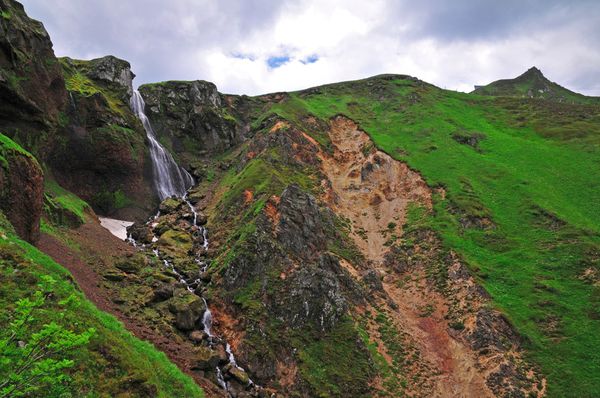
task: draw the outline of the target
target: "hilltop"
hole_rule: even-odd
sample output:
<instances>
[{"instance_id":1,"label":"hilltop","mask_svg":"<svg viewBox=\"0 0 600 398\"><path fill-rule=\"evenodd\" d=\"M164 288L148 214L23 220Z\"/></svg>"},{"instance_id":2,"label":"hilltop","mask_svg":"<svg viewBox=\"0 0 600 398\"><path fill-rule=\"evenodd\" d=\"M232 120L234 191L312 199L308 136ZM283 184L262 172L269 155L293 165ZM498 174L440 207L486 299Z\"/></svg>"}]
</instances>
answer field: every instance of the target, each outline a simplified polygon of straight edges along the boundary
<instances>
[{"instance_id":1,"label":"hilltop","mask_svg":"<svg viewBox=\"0 0 600 398\"><path fill-rule=\"evenodd\" d=\"M600 104L600 98L585 96L567 89L554 82L547 79L539 69L534 66L529 69L524 73L513 79L502 79L483 86L477 86L472 93L482 95L533 98L543 99L565 103L590 104Z\"/></svg>"}]
</instances>

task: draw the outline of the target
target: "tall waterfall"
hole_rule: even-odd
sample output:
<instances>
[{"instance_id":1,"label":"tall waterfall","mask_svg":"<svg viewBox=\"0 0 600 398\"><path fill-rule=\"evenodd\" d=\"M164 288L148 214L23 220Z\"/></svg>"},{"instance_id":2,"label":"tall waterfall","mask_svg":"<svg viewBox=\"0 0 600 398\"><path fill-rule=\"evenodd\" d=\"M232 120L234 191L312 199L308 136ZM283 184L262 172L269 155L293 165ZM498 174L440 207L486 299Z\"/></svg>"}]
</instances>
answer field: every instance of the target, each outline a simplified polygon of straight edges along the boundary
<instances>
[{"instance_id":1,"label":"tall waterfall","mask_svg":"<svg viewBox=\"0 0 600 398\"><path fill-rule=\"evenodd\" d=\"M138 90L134 90L133 94L130 101L130 105L133 111L141 121L146 132L148 140L150 144L150 153L154 175L154 181L160 201L171 196L183 197L189 187L193 185L194 181L193 177L184 169L177 164L171 155L158 141L149 120L145 114L145 104L143 99Z\"/></svg>"}]
</instances>

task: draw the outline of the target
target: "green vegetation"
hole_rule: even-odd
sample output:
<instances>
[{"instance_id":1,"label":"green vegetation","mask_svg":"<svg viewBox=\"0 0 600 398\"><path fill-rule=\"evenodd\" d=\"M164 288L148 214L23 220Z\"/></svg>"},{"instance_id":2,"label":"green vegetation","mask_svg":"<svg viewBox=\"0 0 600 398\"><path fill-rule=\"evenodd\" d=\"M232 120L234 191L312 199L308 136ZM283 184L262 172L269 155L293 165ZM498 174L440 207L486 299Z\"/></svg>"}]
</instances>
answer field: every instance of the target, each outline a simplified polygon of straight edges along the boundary
<instances>
[{"instance_id":1,"label":"green vegetation","mask_svg":"<svg viewBox=\"0 0 600 398\"><path fill-rule=\"evenodd\" d=\"M548 396L590 396L600 390L600 365L596 353L600 351L600 328L598 322L600 288L581 279L586 269L598 269L600 248L600 194L597 171L600 164L598 107L569 105L550 101L510 98L499 99L441 90L411 78L396 76L380 76L368 80L324 86L315 91L292 93L288 100L275 104L268 112L275 113L301 126L306 117L315 116L325 121L337 114L343 114L355 120L373 139L377 147L421 173L431 187L443 187L447 199L436 198L434 216L429 222L444 240L445 245L459 252L479 278L497 305L510 319L525 338L528 354L548 378ZM478 142L479 151L452 137L463 132L478 132L486 137ZM552 113L553 123L543 123L543 115ZM569 129L578 131L565 137L560 133ZM586 128L578 127L584 121Z\"/></svg>"},{"instance_id":2,"label":"green vegetation","mask_svg":"<svg viewBox=\"0 0 600 398\"><path fill-rule=\"evenodd\" d=\"M124 103L119 94L109 87L90 79L86 74L90 67L90 61L77 60L64 57L58 59L64 74L66 88L69 92L74 93L83 97L90 97L97 94L102 96L111 111L121 116L126 116L124 109L128 109L128 105Z\"/></svg>"},{"instance_id":3,"label":"green vegetation","mask_svg":"<svg viewBox=\"0 0 600 398\"><path fill-rule=\"evenodd\" d=\"M76 333L54 322L41 325L36 320L37 312L43 308L47 298L53 294L53 286L57 282L49 276L43 275L40 279L40 283L32 298L27 297L17 300L13 314L9 316L10 322L7 328L0 331L0 355L2 359L0 363L0 394L4 397L17 397L37 395L43 390L45 396L61 396L67 392L67 386L71 379L65 370L74 367L74 360L64 357L77 348L87 344L96 331L92 328L80 333ZM64 311L74 299L73 295L58 303Z\"/></svg>"},{"instance_id":4,"label":"green vegetation","mask_svg":"<svg viewBox=\"0 0 600 398\"><path fill-rule=\"evenodd\" d=\"M298 353L300 361L300 372L313 388L317 397L333 397L348 396L359 397L368 396L368 384L373 372L369 352L359 339L357 343L356 329L354 323L350 318L340 320L334 329L317 339L307 339L302 343Z\"/></svg>"},{"instance_id":5,"label":"green vegetation","mask_svg":"<svg viewBox=\"0 0 600 398\"><path fill-rule=\"evenodd\" d=\"M7 158L11 156L15 153L24 155L33 160L35 164L38 164L37 160L28 152L24 149L18 144L8 137L1 133L0 134L0 166L7 170L9 166L9 162Z\"/></svg>"},{"instance_id":6,"label":"green vegetation","mask_svg":"<svg viewBox=\"0 0 600 398\"><path fill-rule=\"evenodd\" d=\"M19 328L20 340L25 342L25 347L43 337L47 340L45 344L53 350L36 369L40 369L38 383L28 384L33 388L41 386L52 380L53 389L64 389L67 394L59 395L46 388L38 392L28 391L26 396L115 396L202 397L203 393L190 377L186 376L160 352L151 345L135 338L113 317L98 310L72 285L72 278L66 270L32 246L17 238L6 218L0 213L0 306L5 309L0 316L1 325L16 325L22 317L23 313L31 310L30 328ZM0 344L2 352L0 363L0 384L4 389L5 375L17 373L15 366L23 357L23 352L16 353L11 339L9 344ZM10 329L2 329L0 341L5 342ZM18 380L14 375L10 380ZM42 291L42 299L38 291Z\"/></svg>"},{"instance_id":7,"label":"green vegetation","mask_svg":"<svg viewBox=\"0 0 600 398\"><path fill-rule=\"evenodd\" d=\"M545 78L541 72L537 68L533 67L521 75L514 79L505 79L496 81L484 86L476 88L473 93L482 95L524 97L539 98L575 104L600 104L600 98L596 97L590 97L579 94L569 90Z\"/></svg>"},{"instance_id":8,"label":"green vegetation","mask_svg":"<svg viewBox=\"0 0 600 398\"><path fill-rule=\"evenodd\" d=\"M78 221L77 225L80 225L86 222L86 215L89 210L91 210L89 205L84 201L69 191L61 187L56 181L47 178L45 181L45 188L46 200L45 209L47 214L55 213L57 207L61 209L61 212L67 212L74 216ZM58 220L57 224L65 224Z\"/></svg>"},{"instance_id":9,"label":"green vegetation","mask_svg":"<svg viewBox=\"0 0 600 398\"><path fill-rule=\"evenodd\" d=\"M89 78L78 72L76 72L69 76L65 81L66 86L67 90L78 93L86 97L88 97L100 92L100 91Z\"/></svg>"}]
</instances>

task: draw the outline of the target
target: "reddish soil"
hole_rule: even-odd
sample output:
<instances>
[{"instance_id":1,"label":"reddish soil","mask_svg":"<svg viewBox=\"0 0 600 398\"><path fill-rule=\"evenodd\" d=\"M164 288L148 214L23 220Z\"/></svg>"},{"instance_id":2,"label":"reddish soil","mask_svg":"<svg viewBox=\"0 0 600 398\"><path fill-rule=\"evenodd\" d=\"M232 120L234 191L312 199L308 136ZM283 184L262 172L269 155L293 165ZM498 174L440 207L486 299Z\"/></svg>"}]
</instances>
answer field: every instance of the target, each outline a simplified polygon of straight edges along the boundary
<instances>
[{"instance_id":1,"label":"reddish soil","mask_svg":"<svg viewBox=\"0 0 600 398\"><path fill-rule=\"evenodd\" d=\"M331 188L325 195L325 200L334 211L352 221L352 238L372 267L384 275L383 287L388 298L395 304L394 309L390 308L389 313L399 331L405 334L406 343L416 348L421 359L413 366L415 374L428 380L428 384L408 386L410 396L463 397L475 396L484 397L492 395L485 383L485 378L477 369L476 355L470 348L450 336L447 323L444 317L447 312L447 305L442 297L427 286L425 274L413 275L414 284L403 286L398 276L384 265L384 258L389 249L389 240L402 235L402 226L405 222L408 205L413 202L431 210L431 191L419 174L411 170L403 163L376 149L367 134L359 129L353 121L343 117L332 119L329 135L335 152L331 155L320 152L322 170L330 182L321 185ZM379 334L370 329L371 339L380 340ZM381 353L391 364L391 358L386 352ZM355 275L350 264L341 263Z\"/></svg>"}]
</instances>

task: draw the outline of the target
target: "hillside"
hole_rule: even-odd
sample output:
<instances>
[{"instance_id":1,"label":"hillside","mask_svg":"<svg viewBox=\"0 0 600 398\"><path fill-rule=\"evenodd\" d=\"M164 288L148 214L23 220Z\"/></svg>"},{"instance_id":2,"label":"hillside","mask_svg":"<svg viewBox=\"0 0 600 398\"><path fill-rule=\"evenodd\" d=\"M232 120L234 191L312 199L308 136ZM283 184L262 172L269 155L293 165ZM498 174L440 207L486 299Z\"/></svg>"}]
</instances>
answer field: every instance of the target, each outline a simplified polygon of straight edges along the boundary
<instances>
[{"instance_id":1,"label":"hillside","mask_svg":"<svg viewBox=\"0 0 600 398\"><path fill-rule=\"evenodd\" d=\"M222 94L213 83L200 80L151 83L134 90L131 64L112 55L88 61L54 57L50 40L41 23L29 19L20 5L12 0L0 0L0 68L0 182L0 299L3 324L17 325L21 307L39 299L30 331L18 339L0 334L1 357L16 358L38 337L34 332L54 322L69 349L51 354L52 375L23 396L46 396L66 392L72 396L245 397L594 397L600 390L600 224L600 107L595 98L582 96L547 80L535 67L516 79L499 81L469 94L444 90L410 76L389 74L306 89L251 97ZM18 360L0 361L0 396L7 380L20 388ZM103 228L108 220L113 226L127 220L127 240L118 239ZM56 384L61 391L43 389Z\"/></svg>"},{"instance_id":2,"label":"hillside","mask_svg":"<svg viewBox=\"0 0 600 398\"><path fill-rule=\"evenodd\" d=\"M477 86L472 93L481 95L532 98L544 99L563 103L582 104L600 104L600 98L585 96L567 89L554 82L547 79L538 68L532 67L521 75L513 79L502 79L483 86Z\"/></svg>"}]
</instances>

